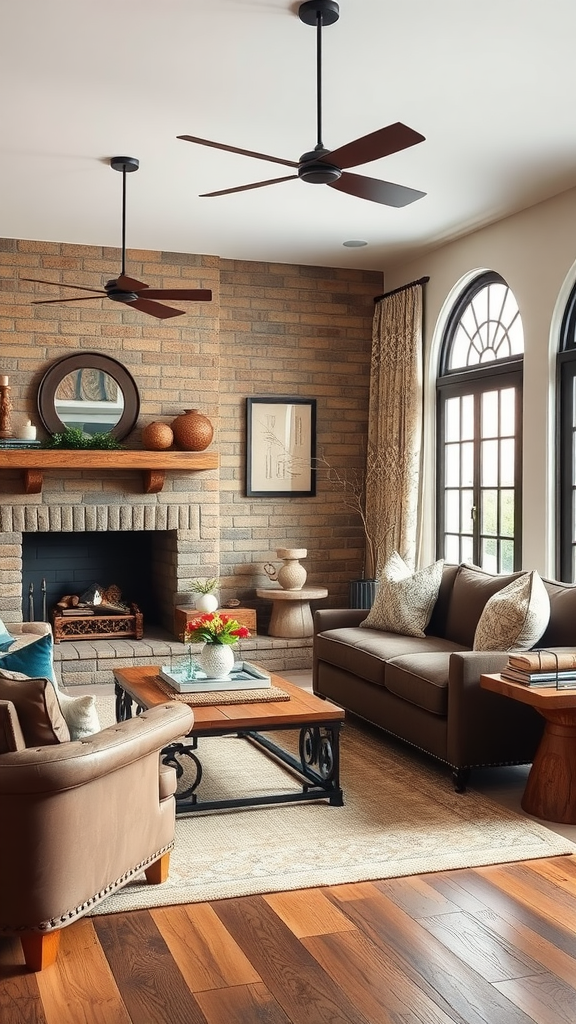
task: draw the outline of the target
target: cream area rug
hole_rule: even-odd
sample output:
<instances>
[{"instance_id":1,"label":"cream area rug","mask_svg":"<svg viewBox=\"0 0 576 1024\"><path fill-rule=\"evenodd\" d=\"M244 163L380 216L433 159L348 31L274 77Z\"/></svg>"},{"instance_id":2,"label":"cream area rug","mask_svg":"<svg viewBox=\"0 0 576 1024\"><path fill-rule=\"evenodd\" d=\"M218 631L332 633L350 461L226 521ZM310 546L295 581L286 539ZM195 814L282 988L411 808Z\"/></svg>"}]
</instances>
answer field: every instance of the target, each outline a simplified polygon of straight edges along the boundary
<instances>
[{"instance_id":1,"label":"cream area rug","mask_svg":"<svg viewBox=\"0 0 576 1024\"><path fill-rule=\"evenodd\" d=\"M354 725L346 724L341 734L341 778L345 803L343 807L330 806L327 802L276 805L237 810L198 812L177 819L175 848L171 856L169 879L165 884L148 886L142 876L103 901L92 913L97 914L360 881L576 853L576 846L537 822L510 811L473 790L456 795L448 771ZM203 766L202 799L268 792L298 791L299 785L289 773L246 740L228 737L200 739L198 752ZM113 722L113 698L97 698L102 725Z\"/></svg>"}]
</instances>

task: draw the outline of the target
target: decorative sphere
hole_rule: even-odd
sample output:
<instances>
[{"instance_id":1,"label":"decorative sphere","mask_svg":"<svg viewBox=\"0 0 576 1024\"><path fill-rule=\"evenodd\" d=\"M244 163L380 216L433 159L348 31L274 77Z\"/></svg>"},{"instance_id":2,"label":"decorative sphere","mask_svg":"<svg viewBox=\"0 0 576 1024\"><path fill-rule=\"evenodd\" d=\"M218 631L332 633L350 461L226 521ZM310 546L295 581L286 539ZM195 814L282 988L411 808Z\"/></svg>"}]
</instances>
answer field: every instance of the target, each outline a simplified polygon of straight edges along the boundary
<instances>
[{"instance_id":1,"label":"decorative sphere","mask_svg":"<svg viewBox=\"0 0 576 1024\"><path fill-rule=\"evenodd\" d=\"M154 421L146 426L142 432L142 441L145 448L149 450L166 450L170 448L173 443L174 437L173 431L169 425L160 421Z\"/></svg>"}]
</instances>

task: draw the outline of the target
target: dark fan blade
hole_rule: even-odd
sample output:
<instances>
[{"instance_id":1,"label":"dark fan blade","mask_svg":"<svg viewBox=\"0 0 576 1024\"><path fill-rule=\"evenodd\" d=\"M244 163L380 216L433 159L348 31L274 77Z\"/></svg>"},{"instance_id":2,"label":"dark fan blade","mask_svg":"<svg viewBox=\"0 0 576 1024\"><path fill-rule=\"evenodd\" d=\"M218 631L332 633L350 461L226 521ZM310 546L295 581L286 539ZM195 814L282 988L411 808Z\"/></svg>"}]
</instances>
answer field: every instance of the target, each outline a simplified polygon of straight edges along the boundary
<instances>
[{"instance_id":1,"label":"dark fan blade","mask_svg":"<svg viewBox=\"0 0 576 1024\"><path fill-rule=\"evenodd\" d=\"M275 157L257 152L226 145L187 135L183 135L176 137L179 139L221 150L280 164L286 166L297 168L299 166L298 162Z\"/></svg>"},{"instance_id":2,"label":"dark fan blade","mask_svg":"<svg viewBox=\"0 0 576 1024\"><path fill-rule=\"evenodd\" d=\"M179 289L147 289L143 296L145 299L178 299L182 301L211 301L212 297L212 290L202 289Z\"/></svg>"},{"instance_id":3,"label":"dark fan blade","mask_svg":"<svg viewBox=\"0 0 576 1024\"><path fill-rule=\"evenodd\" d=\"M21 280L53 286L61 288L72 288L77 290L81 290L93 292L96 294L107 294L101 290L84 287L56 282L51 282L35 279L21 278Z\"/></svg>"},{"instance_id":4,"label":"dark fan blade","mask_svg":"<svg viewBox=\"0 0 576 1024\"><path fill-rule=\"evenodd\" d=\"M357 197L393 207L403 207L423 197L427 194L401 185L346 172L337 181L327 184L331 187Z\"/></svg>"},{"instance_id":5,"label":"dark fan blade","mask_svg":"<svg viewBox=\"0 0 576 1024\"><path fill-rule=\"evenodd\" d=\"M400 122L397 122L365 136L326 154L322 159L335 164L342 169L361 165L384 157L400 151L425 140L425 137Z\"/></svg>"},{"instance_id":6,"label":"dark fan blade","mask_svg":"<svg viewBox=\"0 0 576 1024\"><path fill-rule=\"evenodd\" d=\"M142 312L146 313L161 319L184 315L184 312L140 297L138 300L126 304L127 308L137 309Z\"/></svg>"},{"instance_id":7,"label":"dark fan blade","mask_svg":"<svg viewBox=\"0 0 576 1024\"><path fill-rule=\"evenodd\" d=\"M137 292L143 289L148 289L147 285L124 275L121 275L116 282L116 287L122 290L129 291L135 291Z\"/></svg>"},{"instance_id":8,"label":"dark fan blade","mask_svg":"<svg viewBox=\"0 0 576 1024\"><path fill-rule=\"evenodd\" d=\"M106 296L106 292L102 292L89 296L72 298L64 298L49 300L32 300L30 304L42 304L65 303L84 301L90 301L95 299L99 299Z\"/></svg>"},{"instance_id":9,"label":"dark fan blade","mask_svg":"<svg viewBox=\"0 0 576 1024\"><path fill-rule=\"evenodd\" d=\"M200 197L211 197L224 195L258 188L297 178L297 175L289 175L291 176L282 177L259 182L246 185L217 191L201 195Z\"/></svg>"}]
</instances>

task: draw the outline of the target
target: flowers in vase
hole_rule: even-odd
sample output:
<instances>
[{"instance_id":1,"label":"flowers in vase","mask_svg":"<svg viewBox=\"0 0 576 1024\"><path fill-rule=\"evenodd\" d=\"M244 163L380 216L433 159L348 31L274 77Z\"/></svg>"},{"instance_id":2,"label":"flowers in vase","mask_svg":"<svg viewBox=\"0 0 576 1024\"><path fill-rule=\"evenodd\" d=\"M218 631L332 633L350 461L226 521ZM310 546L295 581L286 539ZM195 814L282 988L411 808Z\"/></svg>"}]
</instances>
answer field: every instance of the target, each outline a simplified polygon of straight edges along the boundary
<instances>
[{"instance_id":1,"label":"flowers in vase","mask_svg":"<svg viewBox=\"0 0 576 1024\"><path fill-rule=\"evenodd\" d=\"M240 639L250 637L250 631L231 616L219 613L209 612L198 616L187 623L184 633L184 639L185 643L202 642L209 644L228 645L236 643Z\"/></svg>"}]
</instances>

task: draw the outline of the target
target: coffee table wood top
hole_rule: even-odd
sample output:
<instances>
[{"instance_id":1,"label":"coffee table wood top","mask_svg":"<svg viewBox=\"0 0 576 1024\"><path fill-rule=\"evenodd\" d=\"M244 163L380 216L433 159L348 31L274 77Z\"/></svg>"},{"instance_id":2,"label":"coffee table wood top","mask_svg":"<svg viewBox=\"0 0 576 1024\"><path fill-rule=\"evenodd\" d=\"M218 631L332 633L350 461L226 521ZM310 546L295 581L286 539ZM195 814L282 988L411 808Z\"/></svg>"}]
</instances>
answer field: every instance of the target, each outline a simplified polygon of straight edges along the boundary
<instances>
[{"instance_id":1,"label":"coffee table wood top","mask_svg":"<svg viewBox=\"0 0 576 1024\"><path fill-rule=\"evenodd\" d=\"M345 711L328 701L322 699L275 674L271 674L272 685L281 689L289 695L289 701L242 702L240 694L236 704L193 706L194 724L191 731L192 736L196 730L206 733L211 730L218 731L229 725L231 731L242 728L261 729L280 727L284 724L297 727L301 724L312 724L316 721L329 722L344 721ZM140 704L146 708L165 703L170 699L157 683L160 666L117 668L113 669L116 682Z\"/></svg>"}]
</instances>

